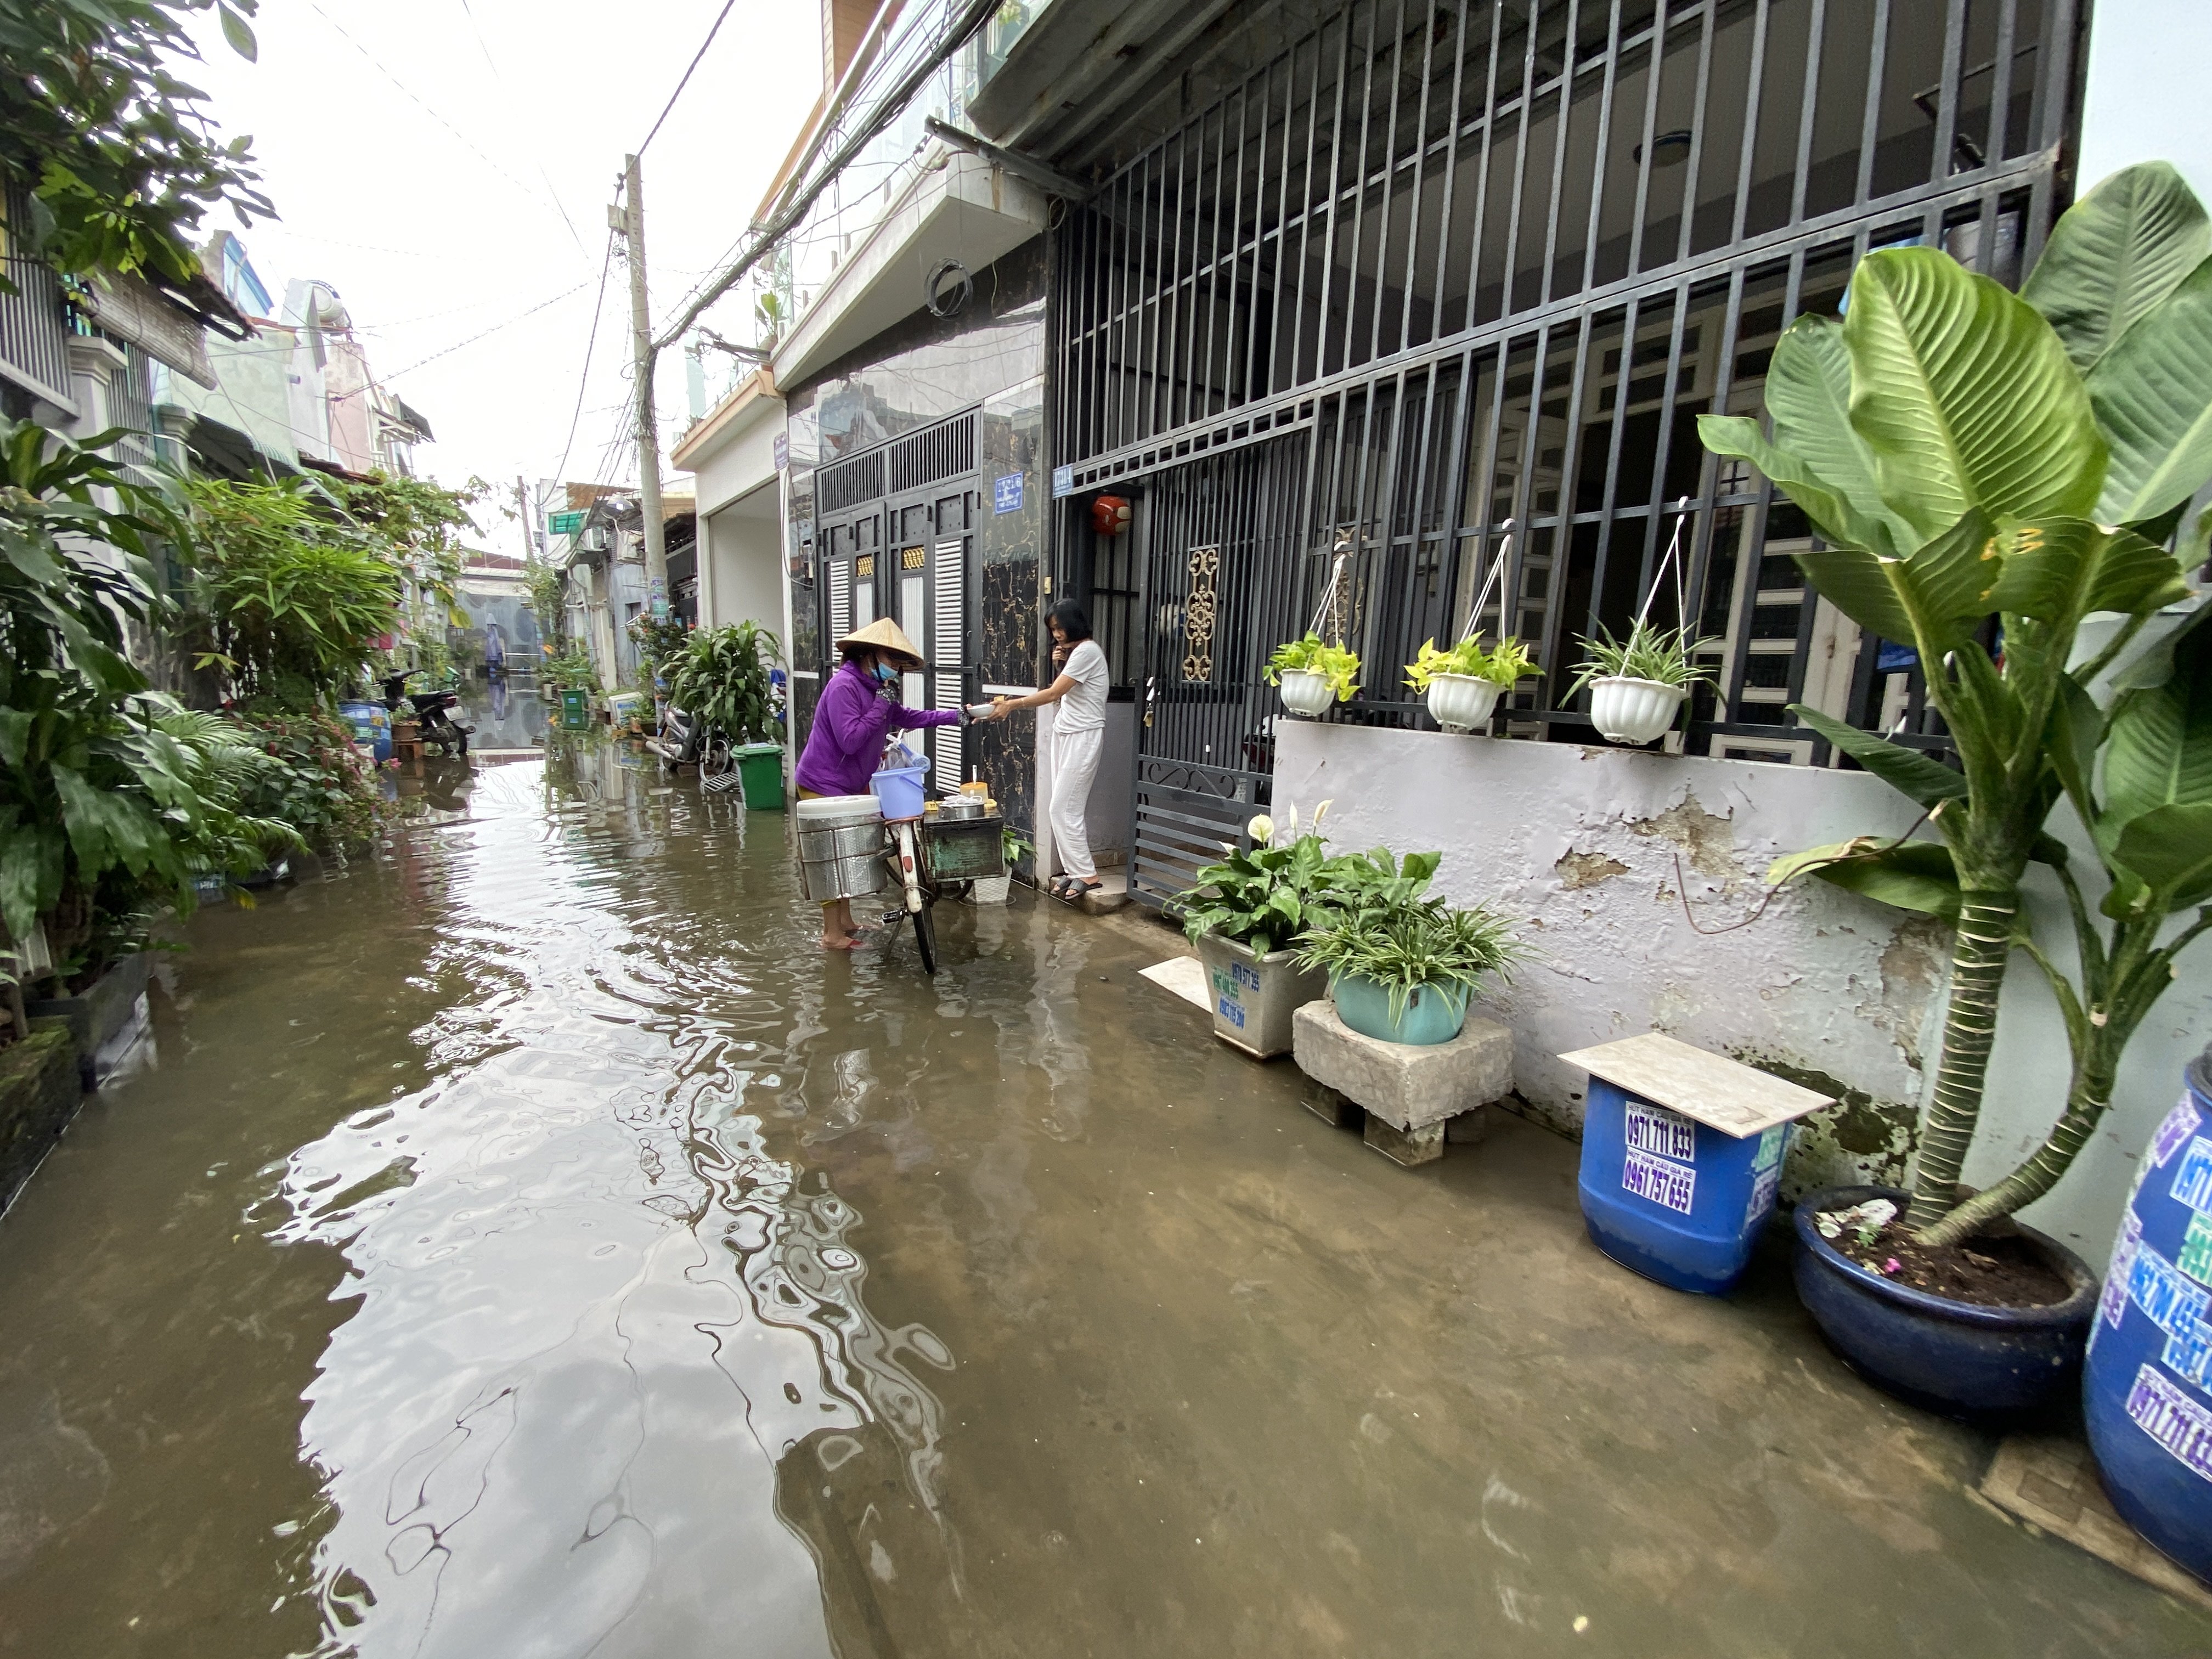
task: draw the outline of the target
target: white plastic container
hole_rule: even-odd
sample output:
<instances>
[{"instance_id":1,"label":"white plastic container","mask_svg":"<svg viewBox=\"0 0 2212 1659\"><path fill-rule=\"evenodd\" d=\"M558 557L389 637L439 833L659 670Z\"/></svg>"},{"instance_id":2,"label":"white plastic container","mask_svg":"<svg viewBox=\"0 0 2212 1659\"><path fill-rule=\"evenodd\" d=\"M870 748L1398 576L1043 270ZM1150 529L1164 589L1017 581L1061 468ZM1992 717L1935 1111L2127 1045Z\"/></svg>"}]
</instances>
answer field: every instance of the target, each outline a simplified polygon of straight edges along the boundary
<instances>
[{"instance_id":1,"label":"white plastic container","mask_svg":"<svg viewBox=\"0 0 2212 1659\"><path fill-rule=\"evenodd\" d=\"M1608 677L1592 680L1591 718L1601 735L1610 742L1642 745L1657 739L1674 726L1688 689L1642 678Z\"/></svg>"},{"instance_id":2,"label":"white plastic container","mask_svg":"<svg viewBox=\"0 0 2212 1659\"><path fill-rule=\"evenodd\" d=\"M1285 707L1293 714L1311 716L1324 713L1335 699L1326 676L1317 671L1286 669L1279 672L1279 691Z\"/></svg>"},{"instance_id":3,"label":"white plastic container","mask_svg":"<svg viewBox=\"0 0 2212 1659\"><path fill-rule=\"evenodd\" d=\"M1498 683L1480 677L1458 674L1437 674L1431 678L1425 695L1429 713L1446 732L1461 733L1486 726L1504 688Z\"/></svg>"}]
</instances>

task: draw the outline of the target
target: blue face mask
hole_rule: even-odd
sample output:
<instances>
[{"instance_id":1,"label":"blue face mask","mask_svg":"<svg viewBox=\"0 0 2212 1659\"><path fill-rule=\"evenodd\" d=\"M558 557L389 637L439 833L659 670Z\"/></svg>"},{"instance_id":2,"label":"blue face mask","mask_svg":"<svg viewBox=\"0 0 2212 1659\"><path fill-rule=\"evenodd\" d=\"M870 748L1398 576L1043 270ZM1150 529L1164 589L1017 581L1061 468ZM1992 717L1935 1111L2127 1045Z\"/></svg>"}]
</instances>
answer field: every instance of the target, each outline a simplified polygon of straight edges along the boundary
<instances>
[{"instance_id":1,"label":"blue face mask","mask_svg":"<svg viewBox=\"0 0 2212 1659\"><path fill-rule=\"evenodd\" d=\"M878 662L871 671L872 676L878 684L888 685L898 678L898 671L887 664Z\"/></svg>"}]
</instances>

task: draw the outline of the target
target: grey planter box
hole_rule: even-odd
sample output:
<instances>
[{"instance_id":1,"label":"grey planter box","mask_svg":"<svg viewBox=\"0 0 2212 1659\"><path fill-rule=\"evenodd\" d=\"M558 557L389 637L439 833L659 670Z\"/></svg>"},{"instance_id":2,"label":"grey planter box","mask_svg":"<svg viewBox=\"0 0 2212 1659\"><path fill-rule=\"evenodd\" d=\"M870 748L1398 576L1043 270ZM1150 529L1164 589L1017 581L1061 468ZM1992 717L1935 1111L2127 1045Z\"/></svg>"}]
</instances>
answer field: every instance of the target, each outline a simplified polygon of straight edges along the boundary
<instances>
[{"instance_id":1,"label":"grey planter box","mask_svg":"<svg viewBox=\"0 0 2212 1659\"><path fill-rule=\"evenodd\" d=\"M1300 1005L1328 994L1327 969L1300 969L1293 965L1291 952L1285 949L1260 957L1242 944L1208 933L1198 940L1200 959L1206 969L1214 1032L1220 1040L1256 1058L1267 1059L1292 1048L1292 1014Z\"/></svg>"},{"instance_id":2,"label":"grey planter box","mask_svg":"<svg viewBox=\"0 0 2212 1659\"><path fill-rule=\"evenodd\" d=\"M76 1058L67 1026L61 1022L40 1022L23 1038L0 1050L0 1212L4 1212L13 1198L61 1134L82 1101Z\"/></svg>"},{"instance_id":3,"label":"grey planter box","mask_svg":"<svg viewBox=\"0 0 2212 1659\"><path fill-rule=\"evenodd\" d=\"M75 996L27 1001L27 1012L33 1018L57 1018L66 1022L75 1043L82 1087L88 1091L98 1085L103 1052L137 1022L147 991L150 964L149 954L141 951L117 959L86 991Z\"/></svg>"}]
</instances>

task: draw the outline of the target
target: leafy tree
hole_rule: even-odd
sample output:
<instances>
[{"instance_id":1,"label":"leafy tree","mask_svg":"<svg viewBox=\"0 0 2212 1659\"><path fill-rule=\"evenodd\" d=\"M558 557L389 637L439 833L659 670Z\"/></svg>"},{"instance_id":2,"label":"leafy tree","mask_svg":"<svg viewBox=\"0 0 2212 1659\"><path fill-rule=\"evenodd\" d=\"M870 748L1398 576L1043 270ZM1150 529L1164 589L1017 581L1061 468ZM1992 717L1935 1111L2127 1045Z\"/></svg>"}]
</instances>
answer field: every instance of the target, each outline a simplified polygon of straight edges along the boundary
<instances>
[{"instance_id":1,"label":"leafy tree","mask_svg":"<svg viewBox=\"0 0 2212 1659\"><path fill-rule=\"evenodd\" d=\"M381 540L348 516L319 480L295 477L266 483L195 478L179 484L190 510L185 539L192 564L191 630L203 666L221 667L245 697L274 697L289 707L304 707L361 676L380 637L394 629L402 592L400 573Z\"/></svg>"},{"instance_id":2,"label":"leafy tree","mask_svg":"<svg viewBox=\"0 0 2212 1659\"><path fill-rule=\"evenodd\" d=\"M101 921L166 903L190 908L196 872L262 862L276 828L240 809L226 780L250 764L240 748L149 689L124 650L125 625L155 626L171 613L149 578L149 541L180 531L179 515L161 493L137 484L96 450L118 434L106 433L80 447L29 422L0 422L0 923L19 940L40 926L64 969L82 963Z\"/></svg>"},{"instance_id":3,"label":"leafy tree","mask_svg":"<svg viewBox=\"0 0 2212 1659\"><path fill-rule=\"evenodd\" d=\"M0 0L0 173L29 191L33 222L11 229L62 271L141 273L161 285L180 288L201 275L195 233L210 209L229 206L243 226L275 211L260 190L248 137L221 141L201 107L204 95L171 73L169 63L198 56L183 22L187 15L216 9L231 46L251 60L257 48L246 19L257 0Z\"/></svg>"}]
</instances>

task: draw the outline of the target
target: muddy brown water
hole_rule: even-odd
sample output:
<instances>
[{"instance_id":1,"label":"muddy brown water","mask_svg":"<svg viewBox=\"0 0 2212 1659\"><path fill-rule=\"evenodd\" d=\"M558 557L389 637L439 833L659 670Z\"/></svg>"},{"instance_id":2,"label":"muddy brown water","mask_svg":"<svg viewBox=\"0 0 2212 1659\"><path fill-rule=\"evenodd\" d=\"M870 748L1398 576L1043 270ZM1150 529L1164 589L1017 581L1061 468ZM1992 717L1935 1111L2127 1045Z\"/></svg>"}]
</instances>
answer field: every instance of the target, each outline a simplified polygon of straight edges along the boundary
<instances>
[{"instance_id":1,"label":"muddy brown water","mask_svg":"<svg viewBox=\"0 0 2212 1659\"><path fill-rule=\"evenodd\" d=\"M945 916L944 972L925 980L908 944L825 960L793 879L785 819L661 781L602 746L574 758L483 769L379 854L198 919L160 975L152 1065L96 1097L0 1226L0 1653L45 1656L895 1656L2184 1654L2212 1651L2212 1622L1973 1499L1990 1443L1872 1395L1819 1347L1773 1260L1729 1303L1675 1296L1598 1259L1575 1220L1571 1147L1518 1122L1420 1172L1402 1171L1300 1109L1294 1068L1255 1066L1208 1040L1200 1015L1137 975L1174 942L1033 902Z\"/></svg>"}]
</instances>

